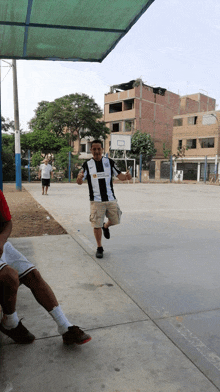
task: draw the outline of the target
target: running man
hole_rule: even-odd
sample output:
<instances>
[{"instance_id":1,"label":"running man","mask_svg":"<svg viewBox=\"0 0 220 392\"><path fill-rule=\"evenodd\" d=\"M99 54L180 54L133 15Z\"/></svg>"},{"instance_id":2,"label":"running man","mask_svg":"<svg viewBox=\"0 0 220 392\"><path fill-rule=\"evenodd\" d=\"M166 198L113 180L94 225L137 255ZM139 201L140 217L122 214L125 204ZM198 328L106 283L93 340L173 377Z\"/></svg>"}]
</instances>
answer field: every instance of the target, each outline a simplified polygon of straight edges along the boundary
<instances>
[{"instance_id":1,"label":"running man","mask_svg":"<svg viewBox=\"0 0 220 392\"><path fill-rule=\"evenodd\" d=\"M130 180L132 178L130 172L128 171L124 174L116 167L115 162L111 159L103 156L103 148L102 141L98 140L94 140L91 144L91 152L94 157L82 164L82 168L77 177L77 184L81 185L87 177L90 197L90 221L94 231L94 234L97 244L96 258L103 258L102 235L102 231L106 239L110 239L110 234L109 227L120 223L120 218L122 213L115 197L113 187L113 176L117 176L120 181ZM104 223L105 215L108 219L108 221Z\"/></svg>"}]
</instances>

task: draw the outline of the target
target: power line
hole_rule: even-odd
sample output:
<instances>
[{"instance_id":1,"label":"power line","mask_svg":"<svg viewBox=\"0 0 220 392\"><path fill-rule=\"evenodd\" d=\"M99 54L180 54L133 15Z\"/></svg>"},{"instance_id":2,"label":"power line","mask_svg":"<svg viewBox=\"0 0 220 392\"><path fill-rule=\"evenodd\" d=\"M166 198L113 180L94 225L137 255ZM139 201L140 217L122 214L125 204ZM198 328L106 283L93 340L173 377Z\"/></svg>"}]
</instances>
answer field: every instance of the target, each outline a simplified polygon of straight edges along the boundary
<instances>
[{"instance_id":1,"label":"power line","mask_svg":"<svg viewBox=\"0 0 220 392\"><path fill-rule=\"evenodd\" d=\"M10 71L12 67L11 65L7 73L4 78L3 78L1 82L3 82L6 77Z\"/></svg>"}]
</instances>

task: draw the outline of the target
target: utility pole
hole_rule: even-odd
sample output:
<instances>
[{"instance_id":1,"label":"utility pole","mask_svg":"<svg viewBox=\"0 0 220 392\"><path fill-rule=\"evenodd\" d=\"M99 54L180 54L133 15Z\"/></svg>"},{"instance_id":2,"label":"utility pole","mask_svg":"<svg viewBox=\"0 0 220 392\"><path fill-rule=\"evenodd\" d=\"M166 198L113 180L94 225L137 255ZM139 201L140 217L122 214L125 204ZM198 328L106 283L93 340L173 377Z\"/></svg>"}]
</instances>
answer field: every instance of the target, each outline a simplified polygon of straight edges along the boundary
<instances>
[{"instance_id":1,"label":"utility pole","mask_svg":"<svg viewBox=\"0 0 220 392\"><path fill-rule=\"evenodd\" d=\"M15 155L16 175L16 189L20 191L22 190L21 177L21 155L20 140L19 119L18 99L17 78L17 74L16 61L14 58L12 61L13 81L13 86L14 106L14 114L15 134Z\"/></svg>"}]
</instances>

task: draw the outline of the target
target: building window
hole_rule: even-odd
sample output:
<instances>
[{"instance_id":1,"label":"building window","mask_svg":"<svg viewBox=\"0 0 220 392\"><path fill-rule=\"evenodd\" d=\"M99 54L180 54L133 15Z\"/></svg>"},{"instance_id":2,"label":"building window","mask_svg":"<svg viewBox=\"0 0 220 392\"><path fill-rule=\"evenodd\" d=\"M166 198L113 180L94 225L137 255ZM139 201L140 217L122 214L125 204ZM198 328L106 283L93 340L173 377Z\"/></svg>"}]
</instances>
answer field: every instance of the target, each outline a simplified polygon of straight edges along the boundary
<instances>
[{"instance_id":1,"label":"building window","mask_svg":"<svg viewBox=\"0 0 220 392\"><path fill-rule=\"evenodd\" d=\"M205 139L200 139L200 142L201 148L214 148L214 138L203 138Z\"/></svg>"},{"instance_id":2,"label":"building window","mask_svg":"<svg viewBox=\"0 0 220 392\"><path fill-rule=\"evenodd\" d=\"M174 127L178 126L182 126L183 119L181 118L176 118L178 119L174 119L173 122L173 126L176 126Z\"/></svg>"},{"instance_id":3,"label":"building window","mask_svg":"<svg viewBox=\"0 0 220 392\"><path fill-rule=\"evenodd\" d=\"M179 140L178 143L178 149L181 149L182 147L182 140Z\"/></svg>"},{"instance_id":4,"label":"building window","mask_svg":"<svg viewBox=\"0 0 220 392\"><path fill-rule=\"evenodd\" d=\"M121 128L121 122L116 122L118 123L114 122L116 123L111 123L111 131L114 132L120 132Z\"/></svg>"},{"instance_id":5,"label":"building window","mask_svg":"<svg viewBox=\"0 0 220 392\"><path fill-rule=\"evenodd\" d=\"M133 131L134 127L134 121L127 121L129 120L125 121L125 130L123 131L128 132L129 132Z\"/></svg>"},{"instance_id":6,"label":"building window","mask_svg":"<svg viewBox=\"0 0 220 392\"><path fill-rule=\"evenodd\" d=\"M109 113L121 112L122 110L122 102L117 102L119 103L110 104L109 107Z\"/></svg>"},{"instance_id":7,"label":"building window","mask_svg":"<svg viewBox=\"0 0 220 392\"><path fill-rule=\"evenodd\" d=\"M190 149L196 149L196 139L188 139L186 145L187 148Z\"/></svg>"},{"instance_id":8,"label":"building window","mask_svg":"<svg viewBox=\"0 0 220 392\"><path fill-rule=\"evenodd\" d=\"M197 124L197 118L199 117L196 116L192 116L194 117L188 117L188 125L193 125Z\"/></svg>"},{"instance_id":9,"label":"building window","mask_svg":"<svg viewBox=\"0 0 220 392\"><path fill-rule=\"evenodd\" d=\"M124 103L124 110L130 110L134 108L134 99L129 99L131 100L125 100Z\"/></svg>"},{"instance_id":10,"label":"building window","mask_svg":"<svg viewBox=\"0 0 220 392\"><path fill-rule=\"evenodd\" d=\"M81 144L80 147L80 152L86 152L86 144Z\"/></svg>"},{"instance_id":11,"label":"building window","mask_svg":"<svg viewBox=\"0 0 220 392\"><path fill-rule=\"evenodd\" d=\"M214 114L204 115L203 114L202 120L202 124L205 125L211 125L216 123L217 119L216 115L213 113Z\"/></svg>"}]
</instances>

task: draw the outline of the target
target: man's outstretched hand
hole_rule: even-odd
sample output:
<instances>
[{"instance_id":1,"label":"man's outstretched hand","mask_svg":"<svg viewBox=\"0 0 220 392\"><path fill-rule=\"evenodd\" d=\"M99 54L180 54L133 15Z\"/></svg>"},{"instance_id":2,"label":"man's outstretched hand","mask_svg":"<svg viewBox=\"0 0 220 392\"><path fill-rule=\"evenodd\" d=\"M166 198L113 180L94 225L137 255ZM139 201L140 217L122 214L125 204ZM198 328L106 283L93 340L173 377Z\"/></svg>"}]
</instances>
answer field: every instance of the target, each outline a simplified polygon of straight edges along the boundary
<instances>
[{"instance_id":1,"label":"man's outstretched hand","mask_svg":"<svg viewBox=\"0 0 220 392\"><path fill-rule=\"evenodd\" d=\"M77 181L76 179L77 184L81 185L83 183L84 171L83 171L79 172L79 173L77 177Z\"/></svg>"}]
</instances>

